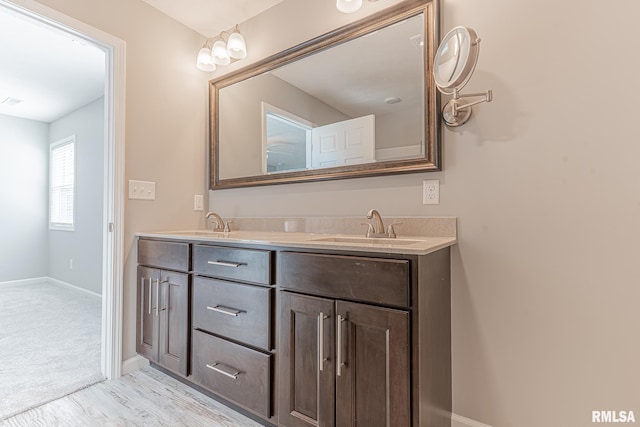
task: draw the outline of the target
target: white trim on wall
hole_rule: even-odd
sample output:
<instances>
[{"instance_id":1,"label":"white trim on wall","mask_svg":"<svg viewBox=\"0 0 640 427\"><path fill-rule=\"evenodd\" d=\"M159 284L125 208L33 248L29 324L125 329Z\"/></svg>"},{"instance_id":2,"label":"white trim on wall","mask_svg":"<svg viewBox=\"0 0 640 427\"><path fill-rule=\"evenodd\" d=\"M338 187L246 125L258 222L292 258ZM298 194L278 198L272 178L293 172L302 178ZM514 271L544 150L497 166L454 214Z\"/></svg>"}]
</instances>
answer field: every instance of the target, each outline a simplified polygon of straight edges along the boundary
<instances>
[{"instance_id":1,"label":"white trim on wall","mask_svg":"<svg viewBox=\"0 0 640 427\"><path fill-rule=\"evenodd\" d=\"M452 414L451 421L451 427L492 427L492 426L473 420L472 419L455 414Z\"/></svg>"},{"instance_id":2,"label":"white trim on wall","mask_svg":"<svg viewBox=\"0 0 640 427\"><path fill-rule=\"evenodd\" d=\"M54 284L72 288L74 289L98 298L102 298L102 294L97 293L74 285L51 277L38 277L36 278L32 278L16 280L0 282L0 286L11 285L18 285L27 286L35 284L46 283Z\"/></svg>"},{"instance_id":3,"label":"white trim on wall","mask_svg":"<svg viewBox=\"0 0 640 427\"><path fill-rule=\"evenodd\" d=\"M125 102L125 41L32 0L0 0L0 6L21 14L41 24L73 35L103 50L106 58L105 107L105 159L103 237L103 277L102 344L102 357L101 364L102 374L109 379L120 377L122 370L122 320L123 290L124 180Z\"/></svg>"},{"instance_id":4,"label":"white trim on wall","mask_svg":"<svg viewBox=\"0 0 640 427\"><path fill-rule=\"evenodd\" d=\"M50 282L48 283L64 286L78 291L93 296L93 297L102 298L102 294L97 293L77 286L51 277L50 277L43 278L43 281Z\"/></svg>"},{"instance_id":5,"label":"white trim on wall","mask_svg":"<svg viewBox=\"0 0 640 427\"><path fill-rule=\"evenodd\" d=\"M28 285L40 283L48 281L48 277L39 277L37 278L32 278L15 280L7 281L0 282L0 286L9 285Z\"/></svg>"},{"instance_id":6,"label":"white trim on wall","mask_svg":"<svg viewBox=\"0 0 640 427\"><path fill-rule=\"evenodd\" d=\"M417 145L399 147L376 149L376 161L392 160L399 159L405 159L411 157L417 157L423 155L423 146L419 144Z\"/></svg>"}]
</instances>

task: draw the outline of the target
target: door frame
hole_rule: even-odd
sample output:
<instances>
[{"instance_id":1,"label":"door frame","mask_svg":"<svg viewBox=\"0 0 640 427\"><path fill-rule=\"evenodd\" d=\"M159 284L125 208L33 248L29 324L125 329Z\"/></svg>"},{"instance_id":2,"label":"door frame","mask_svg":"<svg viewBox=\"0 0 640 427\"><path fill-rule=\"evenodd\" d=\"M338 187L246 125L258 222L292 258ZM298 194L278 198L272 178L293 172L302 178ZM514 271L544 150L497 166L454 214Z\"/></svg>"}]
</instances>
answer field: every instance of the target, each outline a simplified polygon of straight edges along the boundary
<instances>
[{"instance_id":1,"label":"door frame","mask_svg":"<svg viewBox=\"0 0 640 427\"><path fill-rule=\"evenodd\" d=\"M104 192L103 209L102 314L101 343L101 372L108 379L113 379L122 375L123 283L124 190L125 105L125 53L126 43L120 39L32 0L0 0L0 7L20 14L39 24L77 37L105 52L105 63L106 69L104 99L104 167L103 188Z\"/></svg>"}]
</instances>

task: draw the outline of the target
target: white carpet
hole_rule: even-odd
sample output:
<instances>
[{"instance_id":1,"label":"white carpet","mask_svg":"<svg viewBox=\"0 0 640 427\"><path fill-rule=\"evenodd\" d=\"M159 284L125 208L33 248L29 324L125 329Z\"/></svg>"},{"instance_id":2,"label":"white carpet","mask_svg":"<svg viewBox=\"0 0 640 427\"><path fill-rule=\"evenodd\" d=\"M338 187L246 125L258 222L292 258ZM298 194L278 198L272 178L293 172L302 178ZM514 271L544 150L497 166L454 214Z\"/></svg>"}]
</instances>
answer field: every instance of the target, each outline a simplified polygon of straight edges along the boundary
<instances>
[{"instance_id":1,"label":"white carpet","mask_svg":"<svg viewBox=\"0 0 640 427\"><path fill-rule=\"evenodd\" d=\"M100 370L101 342L101 298L61 285L44 282L32 283L0 284L0 420L58 398L103 380Z\"/></svg>"}]
</instances>

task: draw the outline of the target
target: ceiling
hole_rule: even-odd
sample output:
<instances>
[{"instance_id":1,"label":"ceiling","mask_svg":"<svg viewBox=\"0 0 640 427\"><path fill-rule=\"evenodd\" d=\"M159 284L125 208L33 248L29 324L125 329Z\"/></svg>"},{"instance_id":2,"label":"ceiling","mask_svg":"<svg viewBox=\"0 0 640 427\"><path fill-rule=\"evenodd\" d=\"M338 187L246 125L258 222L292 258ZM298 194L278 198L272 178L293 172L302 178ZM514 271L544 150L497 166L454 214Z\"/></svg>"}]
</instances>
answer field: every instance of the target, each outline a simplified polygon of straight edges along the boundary
<instances>
[{"instance_id":1,"label":"ceiling","mask_svg":"<svg viewBox=\"0 0 640 427\"><path fill-rule=\"evenodd\" d=\"M103 96L105 77L105 55L102 50L64 32L35 21L7 8L0 6L0 99L0 113L49 123ZM201 34L208 37L230 28L270 8L284 0L164 0L142 0ZM8 99L22 100L14 106L3 102Z\"/></svg>"},{"instance_id":2,"label":"ceiling","mask_svg":"<svg viewBox=\"0 0 640 427\"><path fill-rule=\"evenodd\" d=\"M172 0L142 0L206 37L214 36L263 12L284 0L182 0L178 1Z\"/></svg>"},{"instance_id":3,"label":"ceiling","mask_svg":"<svg viewBox=\"0 0 640 427\"><path fill-rule=\"evenodd\" d=\"M4 8L0 7L0 55L2 59L0 67L0 113L45 122L51 122L102 96L104 92L105 66L105 53L99 49L60 31L56 30ZM8 97L23 101L12 106L4 102Z\"/></svg>"}]
</instances>

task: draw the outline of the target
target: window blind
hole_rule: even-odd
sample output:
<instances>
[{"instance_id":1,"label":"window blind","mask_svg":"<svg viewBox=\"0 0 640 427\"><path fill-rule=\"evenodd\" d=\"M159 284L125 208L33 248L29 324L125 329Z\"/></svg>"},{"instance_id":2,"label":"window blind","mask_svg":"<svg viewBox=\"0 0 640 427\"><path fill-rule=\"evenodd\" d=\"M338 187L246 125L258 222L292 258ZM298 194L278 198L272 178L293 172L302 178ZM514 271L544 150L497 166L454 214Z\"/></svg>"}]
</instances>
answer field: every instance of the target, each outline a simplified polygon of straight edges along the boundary
<instances>
[{"instance_id":1,"label":"window blind","mask_svg":"<svg viewBox=\"0 0 640 427\"><path fill-rule=\"evenodd\" d=\"M51 145L50 160L50 228L72 229L74 225L75 167L75 138L68 138Z\"/></svg>"}]
</instances>

